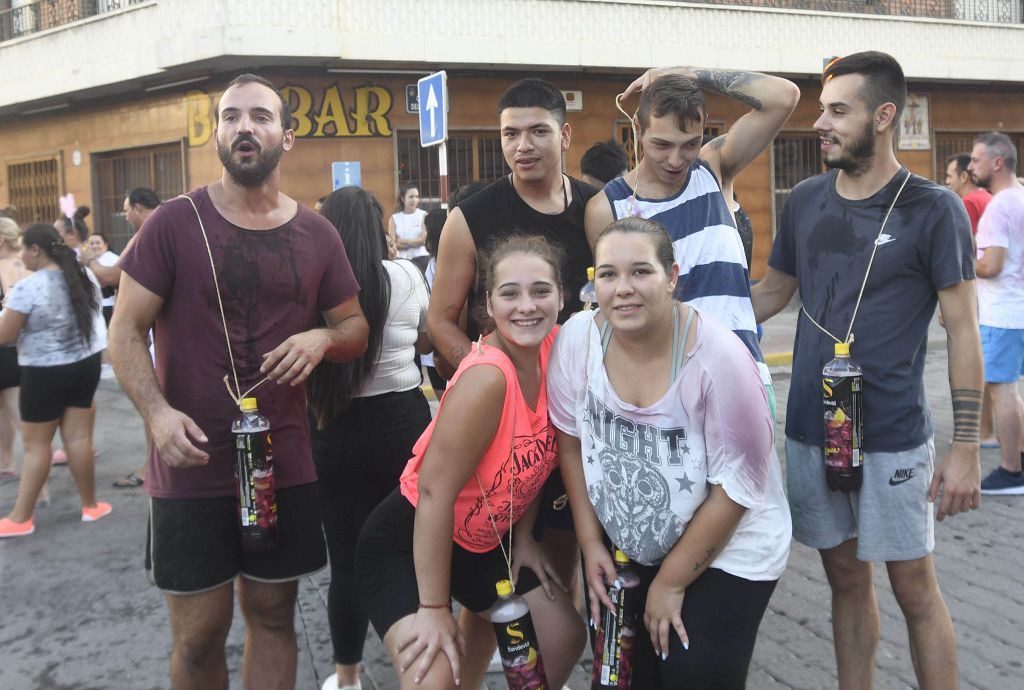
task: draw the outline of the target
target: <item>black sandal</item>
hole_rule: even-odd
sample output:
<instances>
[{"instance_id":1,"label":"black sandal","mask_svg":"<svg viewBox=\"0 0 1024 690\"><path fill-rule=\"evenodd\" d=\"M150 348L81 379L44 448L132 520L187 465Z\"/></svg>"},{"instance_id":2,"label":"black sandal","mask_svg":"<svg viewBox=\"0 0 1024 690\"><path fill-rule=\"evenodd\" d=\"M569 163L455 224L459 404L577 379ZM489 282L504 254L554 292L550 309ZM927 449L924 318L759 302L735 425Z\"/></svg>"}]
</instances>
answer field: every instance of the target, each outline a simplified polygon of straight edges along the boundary
<instances>
[{"instance_id":1,"label":"black sandal","mask_svg":"<svg viewBox=\"0 0 1024 690\"><path fill-rule=\"evenodd\" d=\"M136 488L142 486L144 483L144 479L133 472L111 484L115 488Z\"/></svg>"}]
</instances>

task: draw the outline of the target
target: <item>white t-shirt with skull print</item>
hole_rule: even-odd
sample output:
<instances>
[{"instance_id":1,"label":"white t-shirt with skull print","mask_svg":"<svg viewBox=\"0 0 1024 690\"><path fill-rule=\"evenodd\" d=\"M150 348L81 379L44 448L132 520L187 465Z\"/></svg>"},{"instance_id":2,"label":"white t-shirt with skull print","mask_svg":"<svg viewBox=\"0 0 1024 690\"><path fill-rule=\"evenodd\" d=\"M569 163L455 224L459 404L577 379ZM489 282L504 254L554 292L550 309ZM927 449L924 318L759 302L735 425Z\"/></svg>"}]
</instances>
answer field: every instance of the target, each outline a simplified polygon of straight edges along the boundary
<instances>
[{"instance_id":1,"label":"white t-shirt with skull print","mask_svg":"<svg viewBox=\"0 0 1024 690\"><path fill-rule=\"evenodd\" d=\"M788 558L792 526L783 488L780 464L774 448L772 419L755 362L741 341L730 331L702 313L696 321L696 342L677 378L660 400L645 409L621 401L607 378L595 312L581 312L569 320L558 333L547 373L549 412L552 422L561 430L580 439L585 477L591 502L610 540L633 560L646 565L658 564L676 543L713 484L722 486L729 498L747 508L734 535L710 566L749 580L774 580L781 576Z\"/></svg>"}]
</instances>

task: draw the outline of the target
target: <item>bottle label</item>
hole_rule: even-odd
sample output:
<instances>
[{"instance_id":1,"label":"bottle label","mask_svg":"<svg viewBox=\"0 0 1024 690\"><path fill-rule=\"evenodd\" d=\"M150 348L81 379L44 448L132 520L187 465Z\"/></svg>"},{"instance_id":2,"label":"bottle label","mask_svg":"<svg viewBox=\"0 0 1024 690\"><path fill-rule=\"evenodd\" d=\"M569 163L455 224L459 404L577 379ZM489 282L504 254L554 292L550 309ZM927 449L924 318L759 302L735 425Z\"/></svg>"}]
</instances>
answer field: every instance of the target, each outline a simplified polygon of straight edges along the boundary
<instances>
[{"instance_id":1,"label":"bottle label","mask_svg":"<svg viewBox=\"0 0 1024 690\"><path fill-rule=\"evenodd\" d=\"M823 451L826 467L841 470L847 470L860 467L862 463L862 376L850 376L823 377L823 391L825 434Z\"/></svg>"},{"instance_id":2,"label":"bottle label","mask_svg":"<svg viewBox=\"0 0 1024 690\"><path fill-rule=\"evenodd\" d=\"M615 608L603 610L602 623L596 637L596 651L594 659L593 687L602 689L629 690L633 665L632 656L639 624L639 616L637 603L638 589L634 587L622 588L613 586L608 589L608 594Z\"/></svg>"},{"instance_id":3,"label":"bottle label","mask_svg":"<svg viewBox=\"0 0 1024 690\"><path fill-rule=\"evenodd\" d=\"M523 616L510 622L494 623L498 649L501 659L509 690L546 690L547 682L536 636L532 624L532 619L528 613Z\"/></svg>"},{"instance_id":4,"label":"bottle label","mask_svg":"<svg viewBox=\"0 0 1024 690\"><path fill-rule=\"evenodd\" d=\"M260 530L276 530L277 513L275 482L272 458L272 447L271 434L267 432L235 434L236 466L240 519L242 528L256 527Z\"/></svg>"}]
</instances>

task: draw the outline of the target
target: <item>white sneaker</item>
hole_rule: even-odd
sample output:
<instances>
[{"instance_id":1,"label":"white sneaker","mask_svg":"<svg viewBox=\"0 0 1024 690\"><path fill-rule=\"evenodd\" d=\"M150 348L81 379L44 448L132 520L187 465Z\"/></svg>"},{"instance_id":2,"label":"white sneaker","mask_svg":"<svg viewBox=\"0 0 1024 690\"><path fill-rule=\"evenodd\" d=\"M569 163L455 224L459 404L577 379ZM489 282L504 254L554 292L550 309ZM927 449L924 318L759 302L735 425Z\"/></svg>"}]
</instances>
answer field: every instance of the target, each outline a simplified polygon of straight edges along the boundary
<instances>
[{"instance_id":1,"label":"white sneaker","mask_svg":"<svg viewBox=\"0 0 1024 690\"><path fill-rule=\"evenodd\" d=\"M339 686L336 673L326 678L320 690L362 690L360 680L354 685Z\"/></svg>"}]
</instances>

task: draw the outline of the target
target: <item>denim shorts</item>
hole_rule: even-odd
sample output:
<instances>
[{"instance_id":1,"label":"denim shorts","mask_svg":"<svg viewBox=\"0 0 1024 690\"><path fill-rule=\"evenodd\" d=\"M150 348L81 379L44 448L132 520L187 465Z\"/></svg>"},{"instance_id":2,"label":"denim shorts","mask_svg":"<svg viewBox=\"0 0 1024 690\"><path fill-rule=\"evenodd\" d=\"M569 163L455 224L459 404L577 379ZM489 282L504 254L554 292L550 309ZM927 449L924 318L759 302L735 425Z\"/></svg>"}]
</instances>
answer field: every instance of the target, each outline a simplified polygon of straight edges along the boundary
<instances>
[{"instance_id":1,"label":"denim shorts","mask_svg":"<svg viewBox=\"0 0 1024 690\"><path fill-rule=\"evenodd\" d=\"M1024 374L1024 329L1005 329L981 325L980 330L981 340L984 358L985 382L990 383L1014 383Z\"/></svg>"}]
</instances>

